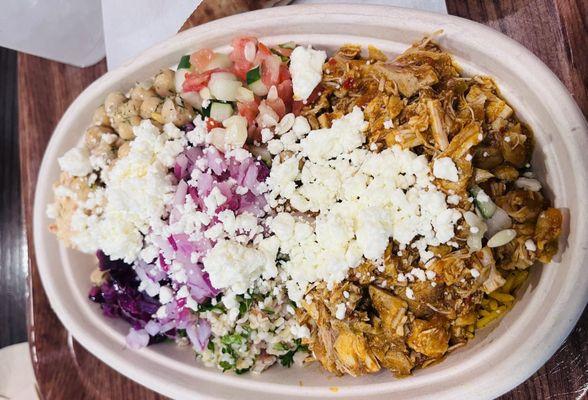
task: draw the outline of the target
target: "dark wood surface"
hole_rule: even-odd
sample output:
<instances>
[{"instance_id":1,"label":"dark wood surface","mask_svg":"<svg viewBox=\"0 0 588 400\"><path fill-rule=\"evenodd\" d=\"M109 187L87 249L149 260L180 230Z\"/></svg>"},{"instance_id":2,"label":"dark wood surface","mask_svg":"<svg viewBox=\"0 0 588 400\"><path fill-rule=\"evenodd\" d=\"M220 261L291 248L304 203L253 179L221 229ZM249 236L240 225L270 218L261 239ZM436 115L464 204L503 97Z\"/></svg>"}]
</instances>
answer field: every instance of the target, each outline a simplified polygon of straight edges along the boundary
<instances>
[{"instance_id":1,"label":"dark wood surface","mask_svg":"<svg viewBox=\"0 0 588 400\"><path fill-rule=\"evenodd\" d=\"M20 202L20 183L18 153L17 109L16 96L17 92L16 77L16 71L17 55L15 51L0 48L0 161L2 166L0 170L0 214L0 348L8 345L26 340L25 306L26 302L26 277L27 273L26 256L26 246L24 235Z\"/></svg>"},{"instance_id":2,"label":"dark wood surface","mask_svg":"<svg viewBox=\"0 0 588 400\"><path fill-rule=\"evenodd\" d=\"M586 83L587 60L586 25L586 5L570 0L501 1L447 0L449 13L480 21L500 30L524 44L548 64L571 91L586 114L587 110ZM96 359L72 340L51 310L41 284L35 264L33 247L29 246L28 252L29 270L29 337L40 394L46 399L157 399L161 397L126 379ZM22 202L26 224L30 228L34 185L44 149L54 127L63 112L79 92L106 71L104 61L90 68L79 69L19 53L18 60L19 125ZM588 385L588 316L586 312L564 345L543 368L521 385L501 399L584 399ZM210 0L192 17L186 27L232 13L259 7L259 1L218 1ZM2 223L2 244L9 243L8 235L16 238L21 230L7 231ZM5 178L5 131L2 141L2 183ZM0 304L0 327L4 326L7 311ZM25 254L15 251L17 261L8 261L24 268L17 260ZM6 272L4 254L2 256L1 280ZM7 272L11 278L21 276L18 272ZM31 230L27 229L28 242L32 243ZM4 196L2 202L2 222L4 222ZM3 118L2 128L10 127ZM22 242L13 242L22 249ZM11 225L18 226L18 222L10 221ZM4 286L0 286L0 293L4 293Z\"/></svg>"}]
</instances>

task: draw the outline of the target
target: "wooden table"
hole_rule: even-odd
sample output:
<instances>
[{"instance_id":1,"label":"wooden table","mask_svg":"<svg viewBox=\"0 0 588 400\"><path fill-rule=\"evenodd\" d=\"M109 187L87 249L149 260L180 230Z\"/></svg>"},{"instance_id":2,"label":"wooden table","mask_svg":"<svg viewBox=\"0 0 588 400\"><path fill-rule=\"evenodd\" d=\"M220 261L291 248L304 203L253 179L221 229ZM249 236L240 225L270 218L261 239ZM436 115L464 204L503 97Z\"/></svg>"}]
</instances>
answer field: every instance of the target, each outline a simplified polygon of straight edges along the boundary
<instances>
[{"instance_id":1,"label":"wooden table","mask_svg":"<svg viewBox=\"0 0 588 400\"><path fill-rule=\"evenodd\" d=\"M586 84L588 73L588 46L586 40L587 3L580 0L511 0L493 1L471 0L446 0L449 13L481 22L501 31L525 45L545 62L560 78L574 96L584 113L588 114L588 98ZM35 263L34 248L29 246L29 276L28 319L30 344L40 394L46 399L160 399L160 396L125 378L101 362L76 343L60 323L50 307L42 287ZM37 173L44 150L52 131L65 109L83 89L105 72L105 61L91 67L80 69L22 54L18 55L18 71L21 183L28 242L32 244L31 221L33 197ZM535 375L500 399L584 399L588 386L588 316L586 310L578 325L562 347ZM190 27L223 16L258 8L264 1L252 1L206 0L182 28Z\"/></svg>"}]
</instances>

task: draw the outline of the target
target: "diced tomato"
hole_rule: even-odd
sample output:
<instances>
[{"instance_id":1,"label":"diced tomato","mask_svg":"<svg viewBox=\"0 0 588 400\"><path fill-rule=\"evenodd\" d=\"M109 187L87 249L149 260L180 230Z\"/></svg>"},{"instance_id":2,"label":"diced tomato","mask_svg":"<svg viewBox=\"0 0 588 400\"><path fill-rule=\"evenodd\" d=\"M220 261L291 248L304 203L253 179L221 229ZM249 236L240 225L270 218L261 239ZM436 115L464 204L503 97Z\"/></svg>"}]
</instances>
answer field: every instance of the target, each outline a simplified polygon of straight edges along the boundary
<instances>
[{"instance_id":1,"label":"diced tomato","mask_svg":"<svg viewBox=\"0 0 588 400\"><path fill-rule=\"evenodd\" d=\"M354 83L354 78L350 77L344 81L342 86L346 89L349 89L353 87Z\"/></svg>"},{"instance_id":2,"label":"diced tomato","mask_svg":"<svg viewBox=\"0 0 588 400\"><path fill-rule=\"evenodd\" d=\"M233 72L242 80L246 80L246 73L255 65L246 59L245 54L245 46L249 43L253 43L257 50L258 43L257 39L253 37L240 37L234 39L232 43L233 50L230 54L230 59L234 62L233 68Z\"/></svg>"},{"instance_id":3,"label":"diced tomato","mask_svg":"<svg viewBox=\"0 0 588 400\"><path fill-rule=\"evenodd\" d=\"M285 103L282 99L278 97L278 98L270 100L266 99L267 100L264 100L267 106L268 106L275 111L278 116L280 120L286 113L286 108Z\"/></svg>"},{"instance_id":4,"label":"diced tomato","mask_svg":"<svg viewBox=\"0 0 588 400\"><path fill-rule=\"evenodd\" d=\"M319 97L323 90L323 88L322 84L318 84L315 88L311 93L307 100L306 99L306 104L313 104Z\"/></svg>"},{"instance_id":5,"label":"diced tomato","mask_svg":"<svg viewBox=\"0 0 588 400\"><path fill-rule=\"evenodd\" d=\"M208 117L206 119L207 130L209 131L215 128L218 128L223 127L222 123L212 118Z\"/></svg>"},{"instance_id":6,"label":"diced tomato","mask_svg":"<svg viewBox=\"0 0 588 400\"><path fill-rule=\"evenodd\" d=\"M278 97L283 100L287 112L289 112L292 108L293 94L292 81L289 79L282 81L277 87Z\"/></svg>"},{"instance_id":7,"label":"diced tomato","mask_svg":"<svg viewBox=\"0 0 588 400\"><path fill-rule=\"evenodd\" d=\"M276 53L285 57L290 57L293 50L293 49L284 48L277 46L272 48L272 52Z\"/></svg>"},{"instance_id":8,"label":"diced tomato","mask_svg":"<svg viewBox=\"0 0 588 400\"><path fill-rule=\"evenodd\" d=\"M195 71L200 72L204 71L206 67L210 64L214 55L213 51L210 49L200 49L190 55L190 63L193 67Z\"/></svg>"},{"instance_id":9,"label":"diced tomato","mask_svg":"<svg viewBox=\"0 0 588 400\"><path fill-rule=\"evenodd\" d=\"M259 42L258 45L258 52L255 56L260 58L260 60L255 59L257 60L255 61L261 61L261 59L267 57L272 55L271 50L266 46L263 43Z\"/></svg>"},{"instance_id":10,"label":"diced tomato","mask_svg":"<svg viewBox=\"0 0 588 400\"><path fill-rule=\"evenodd\" d=\"M197 92L207 86L209 81L212 74L218 72L228 72L228 70L223 68L216 68L211 70L200 73L196 72L190 72L186 73L184 82L182 88L182 92Z\"/></svg>"},{"instance_id":11,"label":"diced tomato","mask_svg":"<svg viewBox=\"0 0 588 400\"><path fill-rule=\"evenodd\" d=\"M239 102L237 104L238 114L246 118L250 127L253 124L257 115L259 111L258 108L258 104L254 101L245 103Z\"/></svg>"},{"instance_id":12,"label":"diced tomato","mask_svg":"<svg viewBox=\"0 0 588 400\"><path fill-rule=\"evenodd\" d=\"M291 77L288 66L284 63L282 63L280 67L279 78L279 82L282 82L286 80L291 80Z\"/></svg>"},{"instance_id":13,"label":"diced tomato","mask_svg":"<svg viewBox=\"0 0 588 400\"><path fill-rule=\"evenodd\" d=\"M278 84L279 80L280 72L281 61L278 56L274 55L270 55L263 60L261 70L261 78L263 83L268 87Z\"/></svg>"},{"instance_id":14,"label":"diced tomato","mask_svg":"<svg viewBox=\"0 0 588 400\"><path fill-rule=\"evenodd\" d=\"M300 115L301 111L304 106L304 104L302 101L296 100L292 102L292 113L296 116Z\"/></svg>"},{"instance_id":15,"label":"diced tomato","mask_svg":"<svg viewBox=\"0 0 588 400\"><path fill-rule=\"evenodd\" d=\"M212 73L212 71L207 71L202 73L196 72L190 72L186 73L184 82L182 86L182 92L198 92L202 89L207 86L209 80Z\"/></svg>"},{"instance_id":16,"label":"diced tomato","mask_svg":"<svg viewBox=\"0 0 588 400\"><path fill-rule=\"evenodd\" d=\"M300 115L300 113L302 109L305 105L313 104L319 97L321 92L322 92L323 87L320 83L313 91L305 102L298 100L294 100L292 104L292 111L296 116Z\"/></svg>"}]
</instances>

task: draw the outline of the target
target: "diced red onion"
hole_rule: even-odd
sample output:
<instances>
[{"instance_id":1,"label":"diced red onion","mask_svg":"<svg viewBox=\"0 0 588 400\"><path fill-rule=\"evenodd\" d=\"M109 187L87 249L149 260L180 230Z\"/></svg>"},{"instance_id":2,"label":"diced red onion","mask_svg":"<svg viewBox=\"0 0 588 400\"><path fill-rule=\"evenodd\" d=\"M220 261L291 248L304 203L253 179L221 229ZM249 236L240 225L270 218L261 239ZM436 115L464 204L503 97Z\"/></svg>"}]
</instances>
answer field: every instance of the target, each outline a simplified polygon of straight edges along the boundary
<instances>
[{"instance_id":1,"label":"diced red onion","mask_svg":"<svg viewBox=\"0 0 588 400\"><path fill-rule=\"evenodd\" d=\"M146 347L149 342L149 336L148 332L144 329L135 330L135 329L131 327L126 337L126 343L129 348L136 350Z\"/></svg>"}]
</instances>

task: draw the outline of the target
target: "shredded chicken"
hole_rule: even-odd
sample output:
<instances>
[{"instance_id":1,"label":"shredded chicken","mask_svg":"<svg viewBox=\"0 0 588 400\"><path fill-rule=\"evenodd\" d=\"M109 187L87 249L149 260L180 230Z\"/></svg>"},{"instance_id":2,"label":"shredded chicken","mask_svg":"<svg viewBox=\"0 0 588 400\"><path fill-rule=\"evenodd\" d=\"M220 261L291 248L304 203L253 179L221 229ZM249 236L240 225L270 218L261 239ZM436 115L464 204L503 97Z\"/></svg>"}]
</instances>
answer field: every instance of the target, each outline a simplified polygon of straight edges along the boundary
<instances>
[{"instance_id":1,"label":"shredded chicken","mask_svg":"<svg viewBox=\"0 0 588 400\"><path fill-rule=\"evenodd\" d=\"M457 247L442 245L430 249L437 258L425 266L414 249L408 248L399 253L398 243L391 239L384 259L384 269L366 261L350 272L346 280L330 289L320 282L310 290L298 318L311 328L311 336L306 342L316 359L330 372L355 376L387 369L400 377L439 361L451 351L464 345L474 336L475 331L501 316L514 303L514 290L522 285L528 275L527 270L535 261L549 262L556 252L561 228L561 212L551 207L541 192L516 187L514 182L528 170L534 140L531 131L518 120L512 108L503 100L491 78L462 76L452 57L427 37L390 62L380 50L370 46L367 59L361 56L361 48L356 45L345 45L326 62L318 99L302 109L313 128L330 126L331 121L348 113L356 106L362 107L370 128L366 133L368 146L377 151L396 144L432 159L450 157L459 170L459 181L438 180L434 183L446 193L460 196L458 207L462 213L469 213L456 231ZM485 226L479 230L475 223L483 222L470 198L473 186L480 187L501 210L496 215L513 221L509 225L516 233L515 239L498 247L486 247ZM426 270L432 277L426 280L398 279L416 267ZM337 312L342 303L345 307L344 316ZM470 233L470 227L479 233L475 238Z\"/></svg>"}]
</instances>

